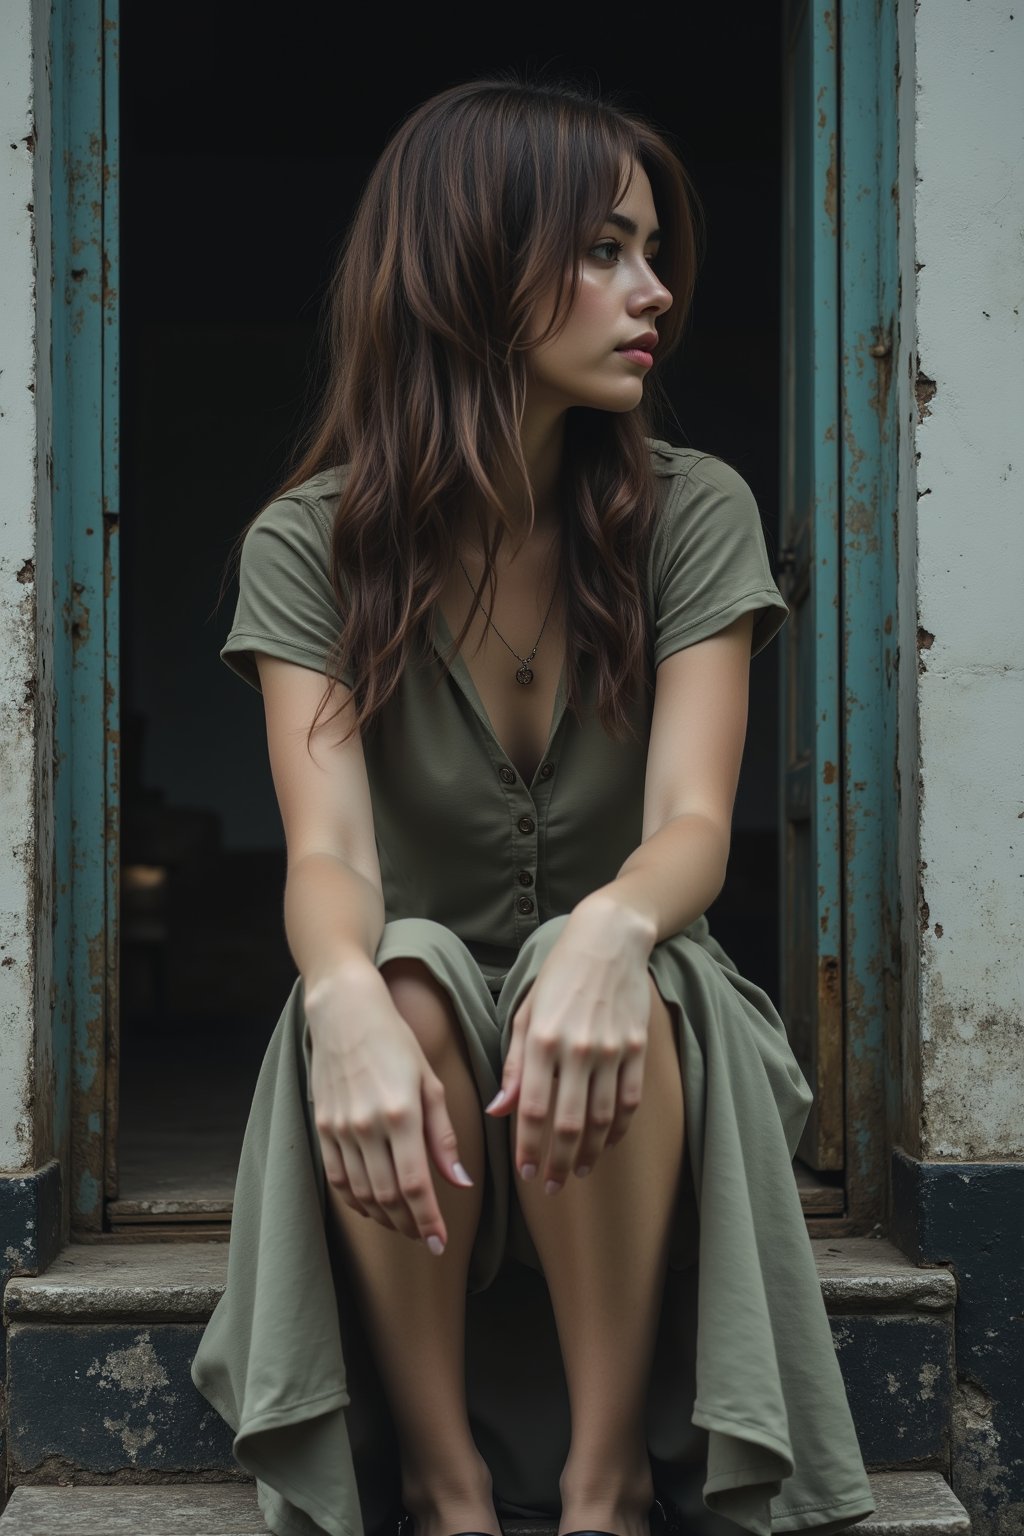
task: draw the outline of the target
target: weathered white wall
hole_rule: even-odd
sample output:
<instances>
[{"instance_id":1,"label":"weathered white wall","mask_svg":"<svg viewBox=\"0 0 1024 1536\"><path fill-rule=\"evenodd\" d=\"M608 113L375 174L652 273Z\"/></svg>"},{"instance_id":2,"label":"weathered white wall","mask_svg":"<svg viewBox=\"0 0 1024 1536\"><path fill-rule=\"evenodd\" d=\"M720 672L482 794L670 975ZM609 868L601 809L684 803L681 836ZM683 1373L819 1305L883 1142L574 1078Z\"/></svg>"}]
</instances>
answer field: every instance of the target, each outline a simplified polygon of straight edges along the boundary
<instances>
[{"instance_id":1,"label":"weathered white wall","mask_svg":"<svg viewBox=\"0 0 1024 1536\"><path fill-rule=\"evenodd\" d=\"M904 514L910 497L916 502L918 663L916 680L920 751L919 806L915 808L912 780L903 776L905 814L918 818L920 869L916 908L920 972L908 1005L919 1012L921 1078L917 1154L926 1158L986 1159L1024 1156L1024 628L1021 621L1024 547L1024 5L930 0L916 8L916 122L914 126L917 360L916 486L902 486Z\"/></svg>"},{"instance_id":2,"label":"weathered white wall","mask_svg":"<svg viewBox=\"0 0 1024 1536\"><path fill-rule=\"evenodd\" d=\"M55 861L54 795L57 768L54 749L55 689L53 670L54 644L54 582L52 530L53 456L53 367L52 344L53 275L52 243L51 18L51 0L32 0L33 28L34 153L35 353L36 362L35 525L35 757L36 835L34 889L35 957L35 1086L33 1166L38 1167L54 1155L66 1156L66 1147L56 1145L54 1121L55 1099L53 1023L56 993L53 936ZM64 1204L67 1209L70 1191L65 1179Z\"/></svg>"},{"instance_id":3,"label":"weathered white wall","mask_svg":"<svg viewBox=\"0 0 1024 1536\"><path fill-rule=\"evenodd\" d=\"M0 185L0 267L3 289L0 310L0 825L3 844L0 854L0 1172L33 1167L41 1150L37 1139L48 1123L48 1109L43 1105L43 1125L33 1125L37 1065L35 1033L39 992L49 994L49 975L39 968L40 952L49 953L49 910L37 908L40 826L36 793L40 711L48 706L38 690L36 609L38 578L36 559L39 423L50 419L48 349L37 371L36 342L35 199L47 200L47 180L35 181L36 136L33 118L33 0L8 0L0 9L0 154L4 158Z\"/></svg>"}]
</instances>

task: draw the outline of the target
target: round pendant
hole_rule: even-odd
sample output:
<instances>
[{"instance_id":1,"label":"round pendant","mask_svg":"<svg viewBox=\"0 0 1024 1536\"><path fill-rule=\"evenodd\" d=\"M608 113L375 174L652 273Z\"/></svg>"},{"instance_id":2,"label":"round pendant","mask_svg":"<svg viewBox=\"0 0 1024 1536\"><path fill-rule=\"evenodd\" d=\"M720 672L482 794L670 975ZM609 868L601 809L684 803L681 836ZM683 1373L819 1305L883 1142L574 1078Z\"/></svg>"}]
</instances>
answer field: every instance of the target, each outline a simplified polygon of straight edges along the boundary
<instances>
[{"instance_id":1,"label":"round pendant","mask_svg":"<svg viewBox=\"0 0 1024 1536\"><path fill-rule=\"evenodd\" d=\"M527 664L523 664L516 672L516 680L521 684L529 684L533 679L534 675L533 671Z\"/></svg>"}]
</instances>

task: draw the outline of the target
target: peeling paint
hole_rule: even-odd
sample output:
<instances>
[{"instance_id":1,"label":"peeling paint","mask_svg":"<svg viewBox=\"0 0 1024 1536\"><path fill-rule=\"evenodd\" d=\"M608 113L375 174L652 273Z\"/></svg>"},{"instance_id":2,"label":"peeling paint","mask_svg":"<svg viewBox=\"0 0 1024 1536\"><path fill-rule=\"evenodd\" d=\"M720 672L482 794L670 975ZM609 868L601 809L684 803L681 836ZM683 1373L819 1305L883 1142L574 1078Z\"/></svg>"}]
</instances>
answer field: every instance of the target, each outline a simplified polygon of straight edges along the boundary
<instances>
[{"instance_id":1,"label":"peeling paint","mask_svg":"<svg viewBox=\"0 0 1024 1536\"><path fill-rule=\"evenodd\" d=\"M919 425L931 413L930 405L937 391L936 381L919 369L916 376L915 385L915 396L917 405Z\"/></svg>"},{"instance_id":2,"label":"peeling paint","mask_svg":"<svg viewBox=\"0 0 1024 1536\"><path fill-rule=\"evenodd\" d=\"M1024 1099L1024 1058L1021 1051L1022 1022L1019 1014L986 997L973 982L956 989L946 982L935 961L933 950L925 944L922 954L921 1060L923 1097L922 1114L923 1155L932 1158L953 1158L971 1161L1024 1156L1024 1120L1019 1109Z\"/></svg>"},{"instance_id":3,"label":"peeling paint","mask_svg":"<svg viewBox=\"0 0 1024 1536\"><path fill-rule=\"evenodd\" d=\"M86 1375L99 1377L97 1385L102 1388L119 1388L135 1395L139 1404L145 1404L154 1390L169 1386L169 1379L152 1345L149 1332L145 1331L137 1335L135 1344L125 1348L109 1352L102 1363L97 1359L89 1366Z\"/></svg>"},{"instance_id":4,"label":"peeling paint","mask_svg":"<svg viewBox=\"0 0 1024 1536\"><path fill-rule=\"evenodd\" d=\"M972 1528L977 1530L982 1523L986 1536L1019 1536L1024 1527L1024 1502L1012 1500L1007 1467L1004 1462L1002 1437L997 1426L992 1397L975 1383L963 1378L957 1385L953 1407L953 1431L952 1488L972 1515Z\"/></svg>"},{"instance_id":5,"label":"peeling paint","mask_svg":"<svg viewBox=\"0 0 1024 1536\"><path fill-rule=\"evenodd\" d=\"M118 1440L124 1453L130 1460L134 1460L139 1454L157 1438L156 1432L150 1424L136 1429L127 1420L116 1420L104 1417L102 1423Z\"/></svg>"}]
</instances>

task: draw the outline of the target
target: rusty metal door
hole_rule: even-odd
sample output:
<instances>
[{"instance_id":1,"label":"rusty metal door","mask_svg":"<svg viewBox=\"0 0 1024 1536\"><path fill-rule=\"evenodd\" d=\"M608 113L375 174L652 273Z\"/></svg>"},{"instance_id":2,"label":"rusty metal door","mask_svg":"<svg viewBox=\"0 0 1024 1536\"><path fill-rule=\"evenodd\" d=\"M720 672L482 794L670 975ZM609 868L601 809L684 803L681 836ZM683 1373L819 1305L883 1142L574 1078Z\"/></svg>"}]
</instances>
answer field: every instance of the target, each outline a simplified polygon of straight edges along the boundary
<instances>
[{"instance_id":1,"label":"rusty metal door","mask_svg":"<svg viewBox=\"0 0 1024 1536\"><path fill-rule=\"evenodd\" d=\"M55 612L54 665L57 706L54 733L55 885L53 1033L55 1074L55 1142L69 1171L71 1227L85 1233L102 1231L104 1199L115 1187L119 859L118 794L120 701L119 678L118 439L119 401L117 41L118 0L85 0L52 8L49 61L53 95L52 203L54 436L52 454Z\"/></svg>"},{"instance_id":2,"label":"rusty metal door","mask_svg":"<svg viewBox=\"0 0 1024 1536\"><path fill-rule=\"evenodd\" d=\"M815 1170L834 1170L843 1167L843 1076L841 988L840 619L839 316L837 185L838 91L834 4L828 11L821 0L788 0L783 15L783 162L781 344L782 359L781 528L780 586L793 610L780 657L780 695L783 703L780 825L783 837L781 908L785 919L780 961L782 1006L794 1051L815 1096L798 1155Z\"/></svg>"},{"instance_id":3,"label":"rusty metal door","mask_svg":"<svg viewBox=\"0 0 1024 1536\"><path fill-rule=\"evenodd\" d=\"M780 899L784 918L781 960L782 1002L794 1050L816 1097L798 1153L815 1170L845 1170L846 1215L859 1227L884 1213L888 1125L895 1124L900 1087L887 1065L886 1039L899 1039L900 1007L897 744L897 426L892 375L898 289L898 44L895 9L866 0L785 0L783 42L782 432L780 584L794 611L780 658L783 708L780 823L784 836Z\"/></svg>"}]
</instances>

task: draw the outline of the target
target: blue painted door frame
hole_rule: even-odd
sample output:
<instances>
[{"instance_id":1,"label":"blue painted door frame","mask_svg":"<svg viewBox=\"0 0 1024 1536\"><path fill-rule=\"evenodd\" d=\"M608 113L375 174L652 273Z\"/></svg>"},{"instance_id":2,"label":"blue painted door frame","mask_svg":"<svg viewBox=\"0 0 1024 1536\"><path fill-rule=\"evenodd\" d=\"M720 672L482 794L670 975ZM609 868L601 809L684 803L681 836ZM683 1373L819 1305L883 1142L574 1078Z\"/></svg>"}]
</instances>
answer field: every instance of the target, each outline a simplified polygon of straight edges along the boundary
<instances>
[{"instance_id":1,"label":"blue painted door frame","mask_svg":"<svg viewBox=\"0 0 1024 1536\"><path fill-rule=\"evenodd\" d=\"M884 1204L886 1094L895 1106L900 1085L884 1075L886 1023L899 1003L896 847L896 429L890 377L896 342L896 5L868 0L785 0L782 54L785 112L783 197L781 581L794 610L781 655L783 708L780 819L786 849L780 875L782 1008L816 1099L800 1154L814 1167L847 1170L848 1213L861 1226L876 1220ZM57 0L52 15L54 316L54 527L56 736L55 1141L70 1172L71 1222L80 1230L102 1230L104 1198L116 1195L119 853L118 274L118 0Z\"/></svg>"},{"instance_id":2,"label":"blue painted door frame","mask_svg":"<svg viewBox=\"0 0 1024 1536\"><path fill-rule=\"evenodd\" d=\"M52 481L53 515L55 742L55 870L54 979L55 1145L69 1174L70 1225L81 1230L102 1230L105 1196L116 1193L117 1053L119 826L118 298L118 0L57 0L51 14L53 314L52 350L54 414Z\"/></svg>"},{"instance_id":3,"label":"blue painted door frame","mask_svg":"<svg viewBox=\"0 0 1024 1536\"><path fill-rule=\"evenodd\" d=\"M781 585L794 610L781 655L780 815L784 852L780 867L782 1013L816 1100L798 1154L816 1170L846 1170L846 1217L856 1230L869 1228L886 1210L887 1124L894 1123L900 1083L885 1072L887 1038L898 1038L900 981L896 756L896 489L897 427L891 378L898 337L896 6L869 0L785 0L783 42L784 145L781 324L782 346Z\"/></svg>"}]
</instances>

